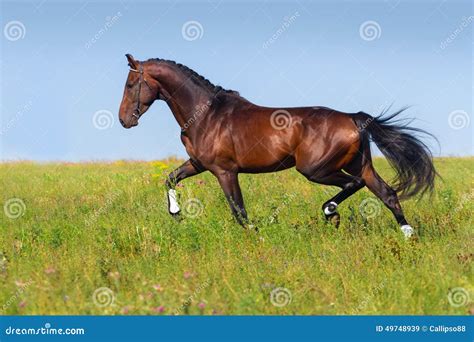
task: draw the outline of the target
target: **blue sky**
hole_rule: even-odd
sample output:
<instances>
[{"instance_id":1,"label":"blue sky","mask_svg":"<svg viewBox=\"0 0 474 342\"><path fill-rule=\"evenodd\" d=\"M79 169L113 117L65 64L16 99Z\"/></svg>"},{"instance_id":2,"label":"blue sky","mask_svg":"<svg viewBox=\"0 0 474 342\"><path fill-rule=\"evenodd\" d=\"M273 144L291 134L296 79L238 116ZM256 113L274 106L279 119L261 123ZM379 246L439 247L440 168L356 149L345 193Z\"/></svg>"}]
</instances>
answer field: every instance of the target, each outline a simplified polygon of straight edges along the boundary
<instances>
[{"instance_id":1,"label":"blue sky","mask_svg":"<svg viewBox=\"0 0 474 342\"><path fill-rule=\"evenodd\" d=\"M365 111L374 115L392 103L394 109L407 105L413 106L406 115L419 119L414 124L438 136L440 147L433 143L434 155L472 155L472 110L473 88L472 26L474 21L471 1L401 1L397 0L349 2L327 1L314 2L296 1L268 2L180 1L146 2L78 1L64 2L40 0L1 2L1 85L0 160L69 160L158 159L173 155L184 157L186 153L179 139L179 128L170 111L163 102L156 102L135 129L125 130L119 125L117 114L128 69L124 53L132 53L138 60L156 57L175 60L190 67L217 84L240 91L241 95L258 104L277 107L308 106L326 106L349 112ZM186 23L197 30L185 31Z\"/></svg>"}]
</instances>

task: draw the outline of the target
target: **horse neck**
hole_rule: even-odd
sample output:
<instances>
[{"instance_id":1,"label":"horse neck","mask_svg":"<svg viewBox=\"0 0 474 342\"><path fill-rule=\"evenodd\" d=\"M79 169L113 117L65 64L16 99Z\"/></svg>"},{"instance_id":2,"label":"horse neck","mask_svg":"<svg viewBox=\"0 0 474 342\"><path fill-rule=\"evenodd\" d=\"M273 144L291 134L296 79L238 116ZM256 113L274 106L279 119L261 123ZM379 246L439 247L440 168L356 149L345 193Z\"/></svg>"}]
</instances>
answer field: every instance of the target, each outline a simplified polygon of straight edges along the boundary
<instances>
[{"instance_id":1,"label":"horse neck","mask_svg":"<svg viewBox=\"0 0 474 342\"><path fill-rule=\"evenodd\" d=\"M209 90L204 87L194 83L191 80L181 73L167 74L169 77L162 77L158 80L164 89L165 90L164 94L165 100L182 130L190 128L197 119L201 119L205 114L211 103L213 94Z\"/></svg>"},{"instance_id":2,"label":"horse neck","mask_svg":"<svg viewBox=\"0 0 474 342\"><path fill-rule=\"evenodd\" d=\"M184 96L181 94L175 94L170 96L166 101L176 120L180 126L182 130L186 130L192 126L198 119L202 119L202 116L206 114L211 102L211 96L205 96L205 94L200 94L193 93Z\"/></svg>"}]
</instances>

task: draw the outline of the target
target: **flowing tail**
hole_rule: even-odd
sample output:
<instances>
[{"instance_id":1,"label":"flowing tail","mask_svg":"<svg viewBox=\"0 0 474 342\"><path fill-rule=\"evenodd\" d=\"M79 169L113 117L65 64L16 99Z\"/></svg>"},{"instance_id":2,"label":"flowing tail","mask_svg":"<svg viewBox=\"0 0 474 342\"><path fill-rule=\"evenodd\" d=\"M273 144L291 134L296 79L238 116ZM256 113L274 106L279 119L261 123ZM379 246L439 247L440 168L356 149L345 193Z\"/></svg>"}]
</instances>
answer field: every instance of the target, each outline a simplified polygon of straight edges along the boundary
<instances>
[{"instance_id":1,"label":"flowing tail","mask_svg":"<svg viewBox=\"0 0 474 342\"><path fill-rule=\"evenodd\" d=\"M400 199L408 198L416 195L420 193L422 195L428 191L431 192L434 187L434 181L437 173L433 164L432 155L427 145L422 142L415 134L419 133L434 137L430 133L417 128L409 127L410 121L408 123L404 120L393 120L407 108L405 108L387 116L383 113L377 117L373 117L368 114L361 112L354 115L354 120L361 133L362 141L373 141L388 160L392 167L396 170L396 174L393 186L395 191L400 194Z\"/></svg>"}]
</instances>

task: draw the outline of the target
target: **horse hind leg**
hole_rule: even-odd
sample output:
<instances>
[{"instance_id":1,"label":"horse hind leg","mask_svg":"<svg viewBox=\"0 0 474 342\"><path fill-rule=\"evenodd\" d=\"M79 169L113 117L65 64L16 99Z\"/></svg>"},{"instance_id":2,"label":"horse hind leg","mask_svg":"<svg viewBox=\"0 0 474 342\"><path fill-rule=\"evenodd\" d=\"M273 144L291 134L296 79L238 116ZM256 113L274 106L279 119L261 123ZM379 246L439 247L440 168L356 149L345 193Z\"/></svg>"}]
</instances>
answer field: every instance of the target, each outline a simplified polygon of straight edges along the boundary
<instances>
[{"instance_id":1,"label":"horse hind leg","mask_svg":"<svg viewBox=\"0 0 474 342\"><path fill-rule=\"evenodd\" d=\"M332 221L338 228L340 221L340 216L337 210L339 204L365 186L365 182L362 178L345 173L341 171L337 171L325 176L302 174L309 180L316 183L340 187L342 190L322 205L322 209L326 219Z\"/></svg>"},{"instance_id":2,"label":"horse hind leg","mask_svg":"<svg viewBox=\"0 0 474 342\"><path fill-rule=\"evenodd\" d=\"M331 175L322 180L319 180L320 183L325 182L322 184L330 185L339 186L342 190L330 199L323 203L322 208L324 214L327 220L334 220L337 226L339 226L340 216L337 212L337 206L345 200L361 189L365 186L365 182L361 178L354 176L348 175L342 172Z\"/></svg>"},{"instance_id":3,"label":"horse hind leg","mask_svg":"<svg viewBox=\"0 0 474 342\"><path fill-rule=\"evenodd\" d=\"M405 237L406 238L410 238L414 233L413 229L406 220L397 195L395 191L379 176L375 170L372 165L368 165L363 169L362 177L370 191L374 193L385 205L387 207L391 210Z\"/></svg>"}]
</instances>

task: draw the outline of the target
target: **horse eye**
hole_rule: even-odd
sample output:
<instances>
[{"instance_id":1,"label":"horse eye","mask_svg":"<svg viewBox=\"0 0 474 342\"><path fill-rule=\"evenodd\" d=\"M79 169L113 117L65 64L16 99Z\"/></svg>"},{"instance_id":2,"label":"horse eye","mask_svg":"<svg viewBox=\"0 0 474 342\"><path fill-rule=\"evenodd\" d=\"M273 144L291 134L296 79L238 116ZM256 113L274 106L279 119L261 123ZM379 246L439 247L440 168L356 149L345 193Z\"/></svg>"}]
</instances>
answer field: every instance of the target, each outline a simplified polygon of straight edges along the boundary
<instances>
[{"instance_id":1,"label":"horse eye","mask_svg":"<svg viewBox=\"0 0 474 342\"><path fill-rule=\"evenodd\" d=\"M131 88L134 86L131 84L127 84L127 88Z\"/></svg>"}]
</instances>

